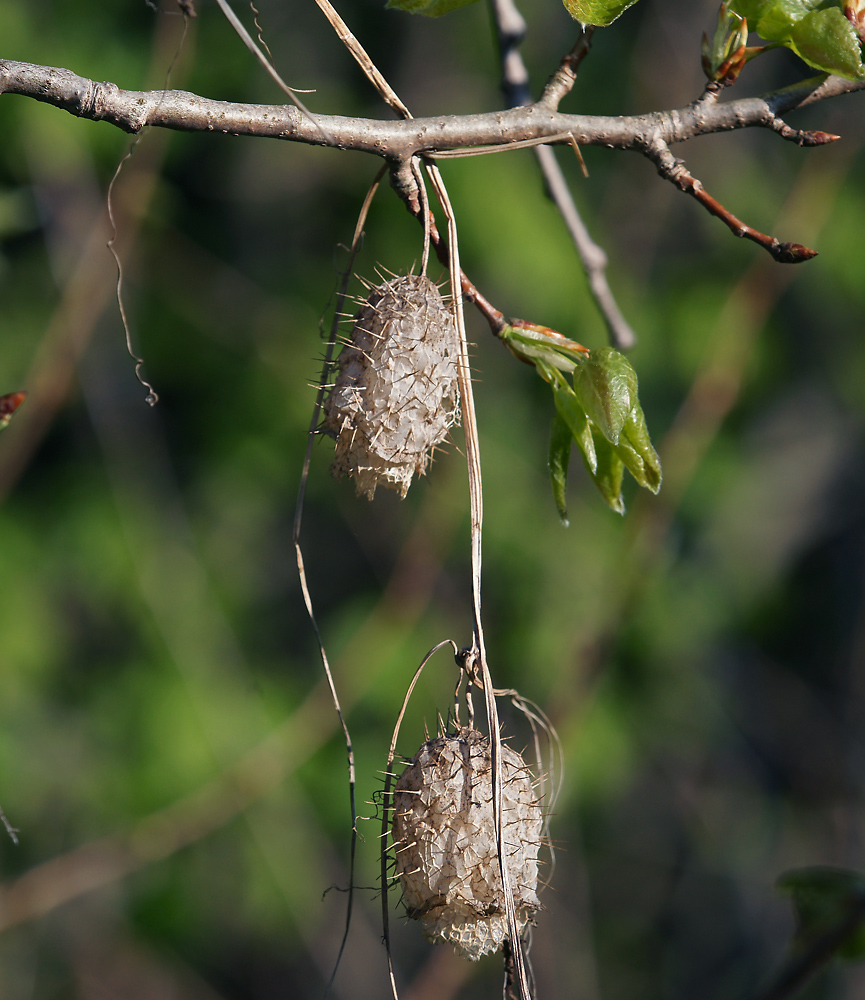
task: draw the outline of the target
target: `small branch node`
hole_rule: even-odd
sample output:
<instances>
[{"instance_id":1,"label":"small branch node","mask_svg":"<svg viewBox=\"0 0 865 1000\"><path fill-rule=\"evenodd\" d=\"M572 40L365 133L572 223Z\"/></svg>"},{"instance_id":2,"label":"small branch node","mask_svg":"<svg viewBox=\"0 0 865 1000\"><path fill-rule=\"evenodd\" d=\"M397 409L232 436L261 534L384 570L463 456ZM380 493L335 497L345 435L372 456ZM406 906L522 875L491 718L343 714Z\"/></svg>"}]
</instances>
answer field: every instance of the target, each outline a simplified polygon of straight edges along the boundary
<instances>
[{"instance_id":1,"label":"small branch node","mask_svg":"<svg viewBox=\"0 0 865 1000\"><path fill-rule=\"evenodd\" d=\"M817 130L800 130L791 127L779 117L775 116L770 120L769 127L784 139L795 143L800 146L810 147L828 144L839 140L842 136Z\"/></svg>"},{"instance_id":2,"label":"small branch node","mask_svg":"<svg viewBox=\"0 0 865 1000\"><path fill-rule=\"evenodd\" d=\"M560 65L548 81L540 98L537 103L540 108L555 110L563 99L573 88L576 82L579 67L590 51L591 43L595 27L586 24L572 49L562 59Z\"/></svg>"}]
</instances>

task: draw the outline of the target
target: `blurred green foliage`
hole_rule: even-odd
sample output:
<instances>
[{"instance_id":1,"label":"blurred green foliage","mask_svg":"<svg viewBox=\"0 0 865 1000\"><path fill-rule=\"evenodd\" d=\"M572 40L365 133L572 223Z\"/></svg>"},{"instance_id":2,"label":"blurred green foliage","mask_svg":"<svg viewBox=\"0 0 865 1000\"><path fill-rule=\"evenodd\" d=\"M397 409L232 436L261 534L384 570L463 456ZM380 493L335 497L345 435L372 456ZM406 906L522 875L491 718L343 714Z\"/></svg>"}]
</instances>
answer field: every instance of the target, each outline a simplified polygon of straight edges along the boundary
<instances>
[{"instance_id":1,"label":"blurred green foliage","mask_svg":"<svg viewBox=\"0 0 865 1000\"><path fill-rule=\"evenodd\" d=\"M320 998L338 948L345 903L347 876L349 821L345 754L296 580L290 529L326 324L358 209L378 163L358 155L220 135L145 133L117 183L118 240L135 343L162 401L151 411L122 344L104 193L130 138L18 96L0 99L0 393L28 389L28 400L0 438L0 801L21 843L0 836L0 987L4 1000L116 997ZM580 469L570 477L566 531L549 496L546 462L551 405L548 388L470 316L485 483L484 608L493 676L544 706L563 737L567 771L552 830L559 851L531 952L541 997L738 998L752 991L784 954L794 919L772 884L785 869L827 864L861 870L865 635L865 392L861 94L791 115L791 124L842 134L832 147L806 151L759 130L701 139L677 150L712 194L756 228L818 248L820 257L793 269L774 263L660 180L644 160L587 148L588 181L567 149L559 152L588 225L611 256L610 280L640 339L631 357L666 478L658 498L625 484L626 517L612 515ZM464 462L455 444L405 499L360 500L328 474L330 442L315 444L303 536L309 583L355 742L360 804L377 796L393 723L415 665L439 639L470 640L468 506ZM531 151L447 163L445 175L459 218L463 266L496 307L600 348L605 336L562 224L544 195ZM0 56L62 67L130 89L162 88L183 23L146 5L0 0ZM431 21L351 0L339 10L415 115L499 108L497 57L482 4ZM653 0L598 34L565 109L611 115L684 105L701 91L700 36L717 18L715 4ZM278 69L320 112L380 116L386 113L313 4L258 3ZM231 101L282 101L212 5L201 5L170 85ZM362 821L354 926L334 995L356 1000L387 995L377 884L378 824ZM501 962L463 963L396 917L392 931L400 984L438 982L437 997L498 997ZM421 257L421 234L386 186L373 202L358 274L407 269ZM570 43L573 24L560 3L528 5L525 56L537 91ZM410 756L449 705L456 672L445 653L424 672L403 727L399 751ZM793 56L778 51L747 66L731 95L784 85L803 73ZM855 966L816 979L811 999L862 995L862 972ZM529 738L518 716L505 715L517 746Z\"/></svg>"}]
</instances>

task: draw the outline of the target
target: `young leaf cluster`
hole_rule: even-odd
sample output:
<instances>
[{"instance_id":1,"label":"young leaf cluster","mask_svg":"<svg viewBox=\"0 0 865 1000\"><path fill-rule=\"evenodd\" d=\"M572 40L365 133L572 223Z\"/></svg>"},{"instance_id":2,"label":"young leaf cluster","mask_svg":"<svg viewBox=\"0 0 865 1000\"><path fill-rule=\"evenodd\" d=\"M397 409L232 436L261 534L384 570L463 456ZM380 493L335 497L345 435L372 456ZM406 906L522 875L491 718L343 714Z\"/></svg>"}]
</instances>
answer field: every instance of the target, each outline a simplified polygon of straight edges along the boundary
<instances>
[{"instance_id":1,"label":"young leaf cluster","mask_svg":"<svg viewBox=\"0 0 865 1000\"><path fill-rule=\"evenodd\" d=\"M865 0L733 0L728 4L722 4L721 22L730 12L743 18L742 28L749 26L773 47L788 47L810 66L821 71L855 80L865 80L865 66L862 55L862 44L865 39ZM561 0L573 18L586 25L607 26L638 0ZM388 0L387 7L430 16L440 16L476 0ZM749 57L763 50L749 50Z\"/></svg>"},{"instance_id":2,"label":"young leaf cluster","mask_svg":"<svg viewBox=\"0 0 865 1000\"><path fill-rule=\"evenodd\" d=\"M747 19L749 26L768 42L789 48L809 65L817 70L855 80L865 79L865 67L862 56L862 39L858 27L862 22L863 0L732 0L729 9Z\"/></svg>"},{"instance_id":3,"label":"young leaf cluster","mask_svg":"<svg viewBox=\"0 0 865 1000\"><path fill-rule=\"evenodd\" d=\"M624 513L622 485L626 469L639 484L655 493L659 491L662 477L659 459L652 445L638 394L637 375L631 364L621 353L608 346L593 352L547 328L517 321L503 329L500 335L508 347L518 358L531 364L551 387L555 405L550 441L549 464L553 495L561 520L567 525L566 484L572 444L577 445L586 468L607 504L617 513Z\"/></svg>"}]
</instances>

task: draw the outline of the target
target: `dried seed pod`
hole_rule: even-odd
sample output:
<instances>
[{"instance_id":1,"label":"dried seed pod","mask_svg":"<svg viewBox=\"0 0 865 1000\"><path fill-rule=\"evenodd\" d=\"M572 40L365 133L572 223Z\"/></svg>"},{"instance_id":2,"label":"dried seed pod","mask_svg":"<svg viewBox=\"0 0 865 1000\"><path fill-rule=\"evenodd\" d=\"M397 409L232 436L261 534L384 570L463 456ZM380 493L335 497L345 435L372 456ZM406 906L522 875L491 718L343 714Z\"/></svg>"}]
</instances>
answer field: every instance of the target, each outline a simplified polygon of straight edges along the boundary
<instances>
[{"instance_id":1,"label":"dried seed pod","mask_svg":"<svg viewBox=\"0 0 865 1000\"><path fill-rule=\"evenodd\" d=\"M449 941L466 957L475 960L500 948L508 935L507 918L496 846L491 755L488 739L475 730L464 728L451 735L442 735L423 744L395 785L392 833L397 869L408 914L421 920L426 937L432 941ZM535 796L531 773L520 755L503 744L503 842L520 932L540 907L537 896L538 852L542 840L543 812Z\"/></svg>"},{"instance_id":2,"label":"dried seed pod","mask_svg":"<svg viewBox=\"0 0 865 1000\"><path fill-rule=\"evenodd\" d=\"M357 491L371 499L380 484L406 494L414 474L424 474L433 449L444 440L451 426L459 420L459 397L457 384L458 336L451 312L447 309L435 284L423 275L408 275L392 279L372 289L355 317L351 341L339 354L339 373L334 387L326 400L323 429L337 439L332 471L337 478L347 474L355 479Z\"/></svg>"}]
</instances>

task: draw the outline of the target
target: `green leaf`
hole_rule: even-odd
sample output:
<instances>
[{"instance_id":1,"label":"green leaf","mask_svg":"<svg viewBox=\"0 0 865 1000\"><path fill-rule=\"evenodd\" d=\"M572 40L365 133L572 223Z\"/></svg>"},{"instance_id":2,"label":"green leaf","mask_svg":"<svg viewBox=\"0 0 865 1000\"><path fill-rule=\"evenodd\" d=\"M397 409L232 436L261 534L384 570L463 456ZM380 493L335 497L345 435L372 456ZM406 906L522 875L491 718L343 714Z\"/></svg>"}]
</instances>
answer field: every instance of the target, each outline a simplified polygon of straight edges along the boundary
<instances>
[{"instance_id":1,"label":"green leaf","mask_svg":"<svg viewBox=\"0 0 865 1000\"><path fill-rule=\"evenodd\" d=\"M563 379L557 380L552 383L556 408L559 415L568 427L573 438L579 447L588 471L593 477L597 471L597 460L593 437L588 419L574 392Z\"/></svg>"},{"instance_id":2,"label":"green leaf","mask_svg":"<svg viewBox=\"0 0 865 1000\"><path fill-rule=\"evenodd\" d=\"M392 9L397 9L412 13L417 13L432 17L439 17L451 11L475 2L477 0L388 0L386 7Z\"/></svg>"},{"instance_id":3,"label":"green leaf","mask_svg":"<svg viewBox=\"0 0 865 1000\"><path fill-rule=\"evenodd\" d=\"M625 466L641 487L648 489L655 494L659 492L662 480L662 474L659 458L651 442L642 407L637 402L628 417L616 449Z\"/></svg>"},{"instance_id":4,"label":"green leaf","mask_svg":"<svg viewBox=\"0 0 865 1000\"><path fill-rule=\"evenodd\" d=\"M831 73L850 79L865 80L865 71L859 39L853 26L838 7L830 9L818 10L806 15L793 26L790 47L809 65L824 72Z\"/></svg>"},{"instance_id":5,"label":"green leaf","mask_svg":"<svg viewBox=\"0 0 865 1000\"><path fill-rule=\"evenodd\" d=\"M777 2L766 5L763 12L753 23L758 33L765 39L771 41L785 41L789 39L793 26L808 14L826 5L826 0L781 0Z\"/></svg>"},{"instance_id":6,"label":"green leaf","mask_svg":"<svg viewBox=\"0 0 865 1000\"><path fill-rule=\"evenodd\" d=\"M650 440L644 415L637 396L638 384L636 373L628 360L609 346L593 352L551 329L515 319L500 331L501 338L515 356L531 364L552 389L556 411L551 431L549 466L554 499L562 521L566 523L566 482L572 442L577 444L586 468L608 505L619 513L625 513L621 492L625 467L630 471L640 486L657 493L661 484L660 462ZM572 388L568 376L572 371L574 383Z\"/></svg>"},{"instance_id":7,"label":"green leaf","mask_svg":"<svg viewBox=\"0 0 865 1000\"><path fill-rule=\"evenodd\" d=\"M566 528L569 524L566 505L566 489L568 469L573 438L569 427L557 411L553 419L551 429L549 455L549 467L553 497L562 523Z\"/></svg>"},{"instance_id":8,"label":"green leaf","mask_svg":"<svg viewBox=\"0 0 865 1000\"><path fill-rule=\"evenodd\" d=\"M632 366L624 356L612 348L605 347L591 353L587 359L579 364L574 374L574 388L580 403L588 416L612 444L618 444L620 435L630 412L637 402L637 376Z\"/></svg>"},{"instance_id":9,"label":"green leaf","mask_svg":"<svg viewBox=\"0 0 865 1000\"><path fill-rule=\"evenodd\" d=\"M862 60L862 51L856 30L843 13L837 0L735 0L730 5L730 9L748 18L750 24L765 41L779 43L791 49L810 66L823 72L836 74L850 79L865 80L865 67Z\"/></svg>"},{"instance_id":10,"label":"green leaf","mask_svg":"<svg viewBox=\"0 0 865 1000\"><path fill-rule=\"evenodd\" d=\"M623 461L611 443L599 432L597 428L593 427L594 446L597 458L597 469L593 479L603 497L612 510L620 514L624 514L625 508L621 493L624 470Z\"/></svg>"},{"instance_id":11,"label":"green leaf","mask_svg":"<svg viewBox=\"0 0 865 1000\"><path fill-rule=\"evenodd\" d=\"M797 919L797 930L793 944L798 948L805 948L825 935L849 927L849 934L839 940L837 955L846 960L865 960L865 875L857 871L828 867L813 867L789 872L778 879L777 888L791 896Z\"/></svg>"},{"instance_id":12,"label":"green leaf","mask_svg":"<svg viewBox=\"0 0 865 1000\"><path fill-rule=\"evenodd\" d=\"M756 25L760 18L766 14L777 2L777 0L732 0L727 6L729 11L737 13L741 16L746 17L752 25Z\"/></svg>"},{"instance_id":13,"label":"green leaf","mask_svg":"<svg viewBox=\"0 0 865 1000\"><path fill-rule=\"evenodd\" d=\"M571 16L587 25L604 26L613 22L627 9L638 0L563 0L565 6Z\"/></svg>"}]
</instances>

